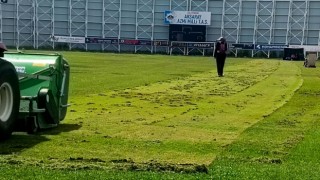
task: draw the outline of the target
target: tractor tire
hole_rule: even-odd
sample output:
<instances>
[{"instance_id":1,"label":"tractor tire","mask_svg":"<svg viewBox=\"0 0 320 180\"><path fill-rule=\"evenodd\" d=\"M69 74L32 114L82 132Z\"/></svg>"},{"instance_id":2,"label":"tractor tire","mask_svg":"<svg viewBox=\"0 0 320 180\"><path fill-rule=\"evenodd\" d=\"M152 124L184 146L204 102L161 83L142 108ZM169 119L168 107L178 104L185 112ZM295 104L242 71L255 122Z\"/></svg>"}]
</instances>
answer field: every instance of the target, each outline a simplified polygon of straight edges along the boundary
<instances>
[{"instance_id":1,"label":"tractor tire","mask_svg":"<svg viewBox=\"0 0 320 180\"><path fill-rule=\"evenodd\" d=\"M20 93L18 76L14 67L12 64L4 60L0 59L0 140L3 140L9 138L12 133L14 129L16 124L16 120L19 112L20 100Z\"/></svg>"}]
</instances>

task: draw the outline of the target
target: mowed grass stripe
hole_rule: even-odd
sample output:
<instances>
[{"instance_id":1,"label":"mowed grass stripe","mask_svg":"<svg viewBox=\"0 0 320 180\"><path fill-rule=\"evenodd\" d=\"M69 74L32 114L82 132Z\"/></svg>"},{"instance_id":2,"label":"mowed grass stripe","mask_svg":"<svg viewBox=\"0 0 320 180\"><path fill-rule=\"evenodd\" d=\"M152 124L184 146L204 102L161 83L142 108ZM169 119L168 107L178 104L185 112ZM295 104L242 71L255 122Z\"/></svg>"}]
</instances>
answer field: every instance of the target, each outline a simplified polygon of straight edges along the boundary
<instances>
[{"instance_id":1,"label":"mowed grass stripe","mask_svg":"<svg viewBox=\"0 0 320 180\"><path fill-rule=\"evenodd\" d=\"M62 54L69 60L71 68L70 95L75 98L79 96L85 96L89 94L96 94L105 92L109 90L131 88L151 84L160 81L164 81L189 76L193 74L209 71L215 68L215 63L212 57L195 57L189 56L185 57L181 56L153 55L120 54L106 53L94 53L72 52L63 52ZM234 61L234 63L241 63L245 61Z\"/></svg>"},{"instance_id":2,"label":"mowed grass stripe","mask_svg":"<svg viewBox=\"0 0 320 180\"><path fill-rule=\"evenodd\" d=\"M319 155L316 153L319 142L319 131L316 129L320 126L319 119L320 115L319 112L320 104L313 100L319 98L319 91L320 73L319 69L302 68L302 76L304 80L301 88L297 91L289 102L272 114L248 129L234 142L226 148L212 165L212 173L215 178L244 179L253 177L267 179L305 179L309 177L313 179L319 179L320 175L318 171L320 164L316 161L319 160Z\"/></svg>"}]
</instances>

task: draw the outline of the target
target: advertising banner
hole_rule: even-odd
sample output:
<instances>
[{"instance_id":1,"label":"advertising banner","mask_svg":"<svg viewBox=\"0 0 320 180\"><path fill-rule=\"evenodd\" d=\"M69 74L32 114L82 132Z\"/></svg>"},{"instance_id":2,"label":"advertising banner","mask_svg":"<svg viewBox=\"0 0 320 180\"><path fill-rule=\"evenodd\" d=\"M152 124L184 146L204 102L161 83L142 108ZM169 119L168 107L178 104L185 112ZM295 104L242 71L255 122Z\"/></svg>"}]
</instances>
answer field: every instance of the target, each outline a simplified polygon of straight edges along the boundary
<instances>
[{"instance_id":1,"label":"advertising banner","mask_svg":"<svg viewBox=\"0 0 320 180\"><path fill-rule=\"evenodd\" d=\"M164 23L167 24L171 24L190 25L210 25L211 23L211 12L207 12L191 11L166 11L164 12L165 18Z\"/></svg>"},{"instance_id":2,"label":"advertising banner","mask_svg":"<svg viewBox=\"0 0 320 180\"><path fill-rule=\"evenodd\" d=\"M130 45L139 45L139 40L133 40L127 39L129 40L124 39L120 39L119 44Z\"/></svg>"},{"instance_id":3,"label":"advertising banner","mask_svg":"<svg viewBox=\"0 0 320 180\"><path fill-rule=\"evenodd\" d=\"M209 49L213 48L215 43L213 42L190 42L189 44L188 42L188 47L191 48L207 49Z\"/></svg>"},{"instance_id":4,"label":"advertising banner","mask_svg":"<svg viewBox=\"0 0 320 180\"><path fill-rule=\"evenodd\" d=\"M172 47L187 47L187 42L184 42L172 41L171 44Z\"/></svg>"},{"instance_id":5,"label":"advertising banner","mask_svg":"<svg viewBox=\"0 0 320 180\"><path fill-rule=\"evenodd\" d=\"M151 46L152 45L152 41L150 40L139 40L139 45L144 45Z\"/></svg>"},{"instance_id":6,"label":"advertising banner","mask_svg":"<svg viewBox=\"0 0 320 180\"><path fill-rule=\"evenodd\" d=\"M87 43L91 43L104 44L118 44L119 40L118 39L106 38L88 37L90 38L85 38L85 42Z\"/></svg>"},{"instance_id":7,"label":"advertising banner","mask_svg":"<svg viewBox=\"0 0 320 180\"><path fill-rule=\"evenodd\" d=\"M153 46L169 46L169 41L165 40L154 40L153 42Z\"/></svg>"},{"instance_id":8,"label":"advertising banner","mask_svg":"<svg viewBox=\"0 0 320 180\"><path fill-rule=\"evenodd\" d=\"M288 47L288 45L284 45L268 44L256 44L255 46L255 50L283 50L283 49Z\"/></svg>"},{"instance_id":9,"label":"advertising banner","mask_svg":"<svg viewBox=\"0 0 320 180\"><path fill-rule=\"evenodd\" d=\"M120 39L119 44L128 45L152 45L152 41L150 40L138 40L124 39Z\"/></svg>"},{"instance_id":10,"label":"advertising banner","mask_svg":"<svg viewBox=\"0 0 320 180\"><path fill-rule=\"evenodd\" d=\"M252 50L256 47L255 46L254 44L239 44L235 43L237 44L231 44L230 47L232 49L239 49Z\"/></svg>"},{"instance_id":11,"label":"advertising banner","mask_svg":"<svg viewBox=\"0 0 320 180\"><path fill-rule=\"evenodd\" d=\"M79 43L84 44L85 42L85 37L77 37L61 36L51 36L50 38L52 42L68 43Z\"/></svg>"}]
</instances>

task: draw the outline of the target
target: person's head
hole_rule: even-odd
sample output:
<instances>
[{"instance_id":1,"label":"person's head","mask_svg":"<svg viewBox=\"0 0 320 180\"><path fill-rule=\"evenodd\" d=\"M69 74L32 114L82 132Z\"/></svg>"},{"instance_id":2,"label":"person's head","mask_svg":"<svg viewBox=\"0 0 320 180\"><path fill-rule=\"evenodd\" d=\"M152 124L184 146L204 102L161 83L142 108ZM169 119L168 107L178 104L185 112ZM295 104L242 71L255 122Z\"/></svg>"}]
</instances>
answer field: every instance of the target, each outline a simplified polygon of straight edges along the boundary
<instances>
[{"instance_id":1,"label":"person's head","mask_svg":"<svg viewBox=\"0 0 320 180\"><path fill-rule=\"evenodd\" d=\"M7 51L7 49L5 45L5 43L4 45L1 41L0 43L0 57L4 57L4 51Z\"/></svg>"},{"instance_id":2,"label":"person's head","mask_svg":"<svg viewBox=\"0 0 320 180\"><path fill-rule=\"evenodd\" d=\"M226 40L224 37L220 37L216 40L223 43L227 41Z\"/></svg>"}]
</instances>

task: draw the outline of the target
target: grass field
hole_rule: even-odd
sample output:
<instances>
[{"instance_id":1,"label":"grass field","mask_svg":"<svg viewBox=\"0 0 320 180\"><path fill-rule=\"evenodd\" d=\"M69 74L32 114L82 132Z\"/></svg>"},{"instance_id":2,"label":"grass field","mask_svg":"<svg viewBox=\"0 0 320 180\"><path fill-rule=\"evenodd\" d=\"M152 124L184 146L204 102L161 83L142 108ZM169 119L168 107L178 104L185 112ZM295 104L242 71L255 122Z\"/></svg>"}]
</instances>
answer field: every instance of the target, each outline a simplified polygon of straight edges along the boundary
<instances>
[{"instance_id":1,"label":"grass field","mask_svg":"<svg viewBox=\"0 0 320 180\"><path fill-rule=\"evenodd\" d=\"M261 59L227 59L224 78L217 77L215 63L212 57L145 55L98 53L61 52L69 61L71 68L70 101L72 105L68 110L67 118L57 128L40 132L34 135L28 135L24 133L16 133L7 141L0 143L0 179L320 179L320 155L317 150L320 140L320 114L319 93L320 73L319 68L304 68L301 62Z\"/></svg>"}]
</instances>

